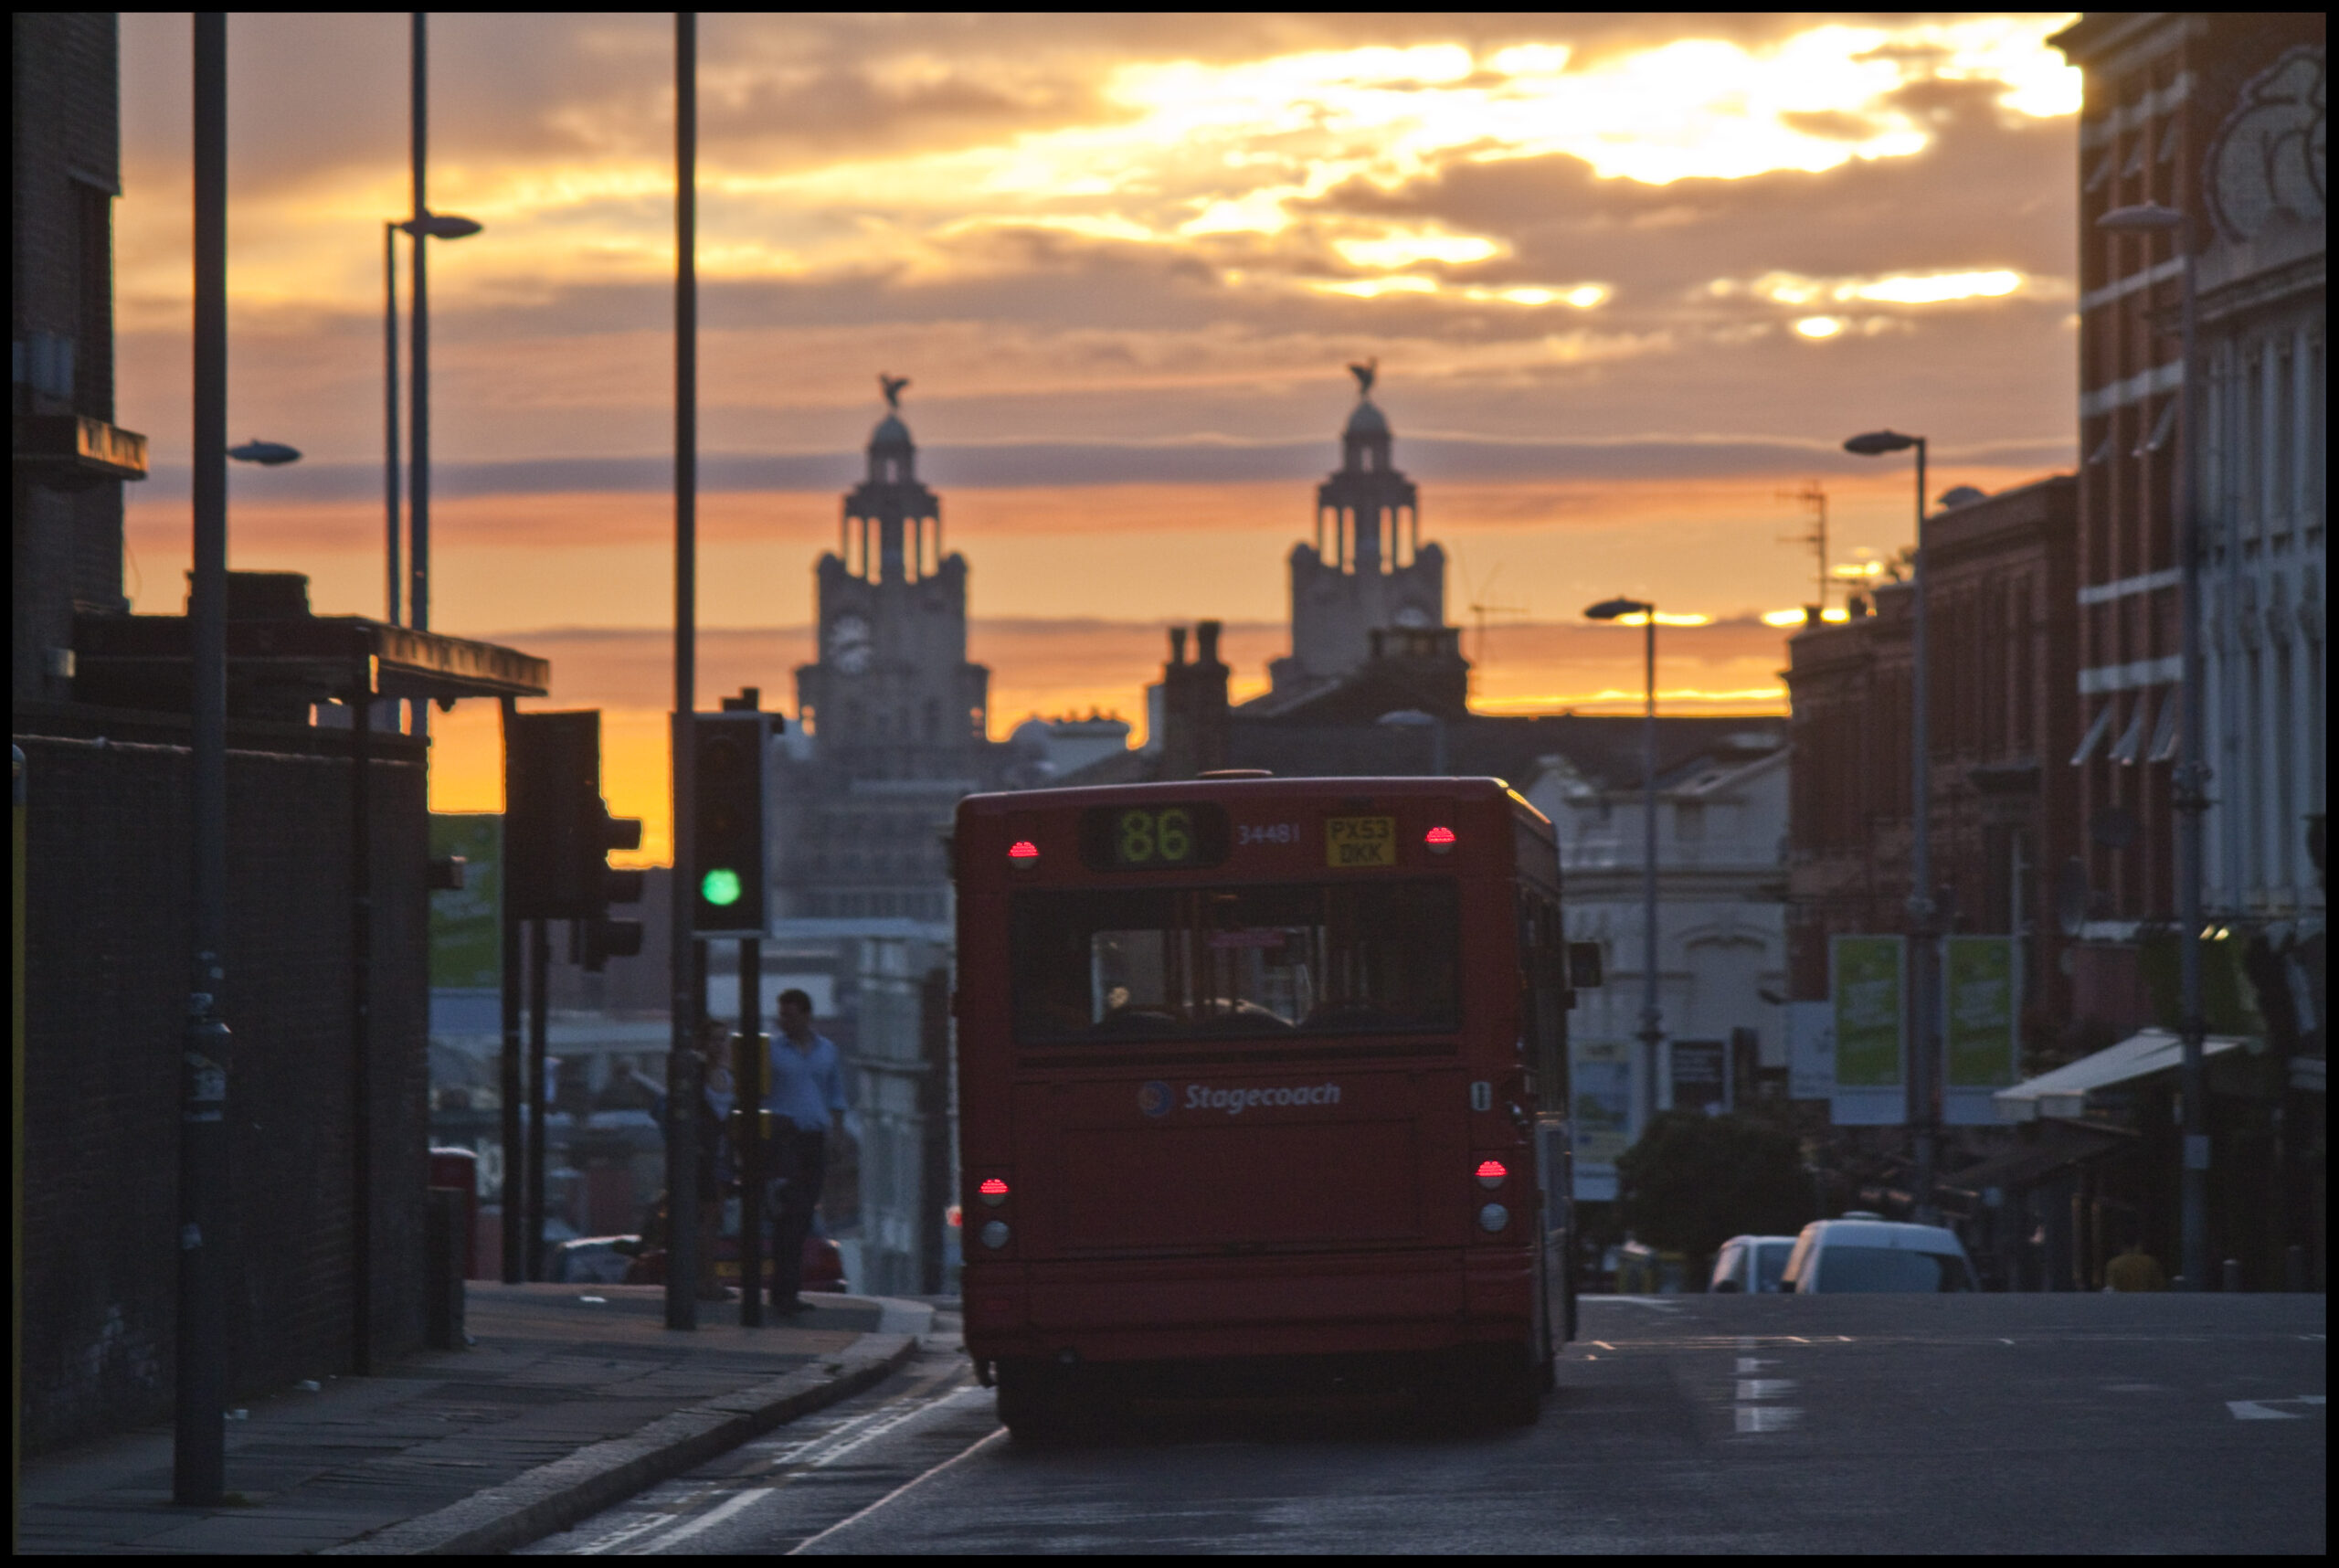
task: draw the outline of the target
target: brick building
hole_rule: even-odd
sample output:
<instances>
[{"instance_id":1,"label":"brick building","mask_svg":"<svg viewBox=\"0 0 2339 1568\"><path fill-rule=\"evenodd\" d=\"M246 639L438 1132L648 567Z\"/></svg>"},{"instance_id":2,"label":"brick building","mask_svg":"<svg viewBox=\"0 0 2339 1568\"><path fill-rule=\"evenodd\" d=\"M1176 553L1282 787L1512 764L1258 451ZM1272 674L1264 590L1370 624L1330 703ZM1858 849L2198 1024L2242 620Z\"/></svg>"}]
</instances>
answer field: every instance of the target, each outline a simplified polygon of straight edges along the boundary
<instances>
[{"instance_id":1,"label":"brick building","mask_svg":"<svg viewBox=\"0 0 2339 1568\"><path fill-rule=\"evenodd\" d=\"M18 1394L23 1443L36 1452L162 1418L174 1389L180 1054L193 948L189 626L183 615L132 615L122 590L122 482L144 477L144 439L113 426L111 220L118 173L117 32L112 13L13 16L12 742L24 810L22 1308ZM426 1156L426 796L422 742L379 726L382 698L543 694L547 666L510 651L308 611L304 579L291 574L229 574L227 793L229 886L220 1014L230 1027L226 1251L231 1261L224 1349L231 1399L361 1365L418 1342L423 1330Z\"/></svg>"},{"instance_id":2,"label":"brick building","mask_svg":"<svg viewBox=\"0 0 2339 1568\"><path fill-rule=\"evenodd\" d=\"M2212 658L2226 642L2210 738L2219 840L2212 884L2228 902L2300 902L2308 883L2304 816L2321 810L2322 308L2323 14L2313 13L2091 13L2053 40L2086 75L2080 135L2080 374L2078 576L2080 741L2075 750L2093 935L2119 946L2088 955L2114 986L2113 967L2134 970L2139 932L2171 919L2177 901L2172 774L2180 748L2181 616L2173 492L2181 446L2180 235L2106 233L2095 226L2106 211L2151 202L2189 212L2203 234L2204 535L2223 613L2207 628ZM2300 177L2237 197L2237 185L2265 185L2283 164L2253 141L2234 169L2217 166L2254 107L2284 122ZM2297 94L2268 79L2289 58L2309 79ZM2260 102L2269 88L2297 101Z\"/></svg>"},{"instance_id":3,"label":"brick building","mask_svg":"<svg viewBox=\"0 0 2339 1568\"><path fill-rule=\"evenodd\" d=\"M2027 1049L2060 1055L2073 1003L2057 906L2065 869L2078 851L2078 803L2070 768L2077 631L2071 614L2076 482L2059 475L1941 510L1926 522L1932 688L1930 791L1932 863L1947 931L2019 936ZM1845 622L1811 621L1789 641L1793 747L1788 932L1791 994L1798 1001L1826 999L1830 935L1906 931L1911 826L1910 747L1913 595L1906 583L1885 584ZM2111 1029L2140 1022L2126 996L2089 1002L2113 1009Z\"/></svg>"}]
</instances>

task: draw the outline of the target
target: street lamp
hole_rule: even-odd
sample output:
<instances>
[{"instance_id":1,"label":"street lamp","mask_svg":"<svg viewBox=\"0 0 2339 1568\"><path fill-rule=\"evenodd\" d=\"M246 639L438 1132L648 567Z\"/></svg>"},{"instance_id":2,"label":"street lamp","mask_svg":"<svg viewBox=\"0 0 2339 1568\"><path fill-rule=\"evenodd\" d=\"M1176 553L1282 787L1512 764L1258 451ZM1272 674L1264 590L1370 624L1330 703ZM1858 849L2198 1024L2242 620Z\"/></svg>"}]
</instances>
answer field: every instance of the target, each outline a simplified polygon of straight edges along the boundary
<instances>
[{"instance_id":1,"label":"street lamp","mask_svg":"<svg viewBox=\"0 0 2339 1568\"><path fill-rule=\"evenodd\" d=\"M1644 927L1644 1002L1638 1036L1644 1046L1643 1128L1654 1118L1657 1104L1658 1046L1663 1038L1658 994L1656 768L1656 607L1651 603L1617 597L1588 607L1583 613L1590 620L1613 621L1633 615L1642 616L1645 631L1645 714L1643 745L1645 851L1643 874Z\"/></svg>"},{"instance_id":2,"label":"street lamp","mask_svg":"<svg viewBox=\"0 0 2339 1568\"><path fill-rule=\"evenodd\" d=\"M1924 577L1924 541L1927 439L1887 429L1859 434L1844 441L1844 450L1859 456L1879 456L1914 449L1916 515L1910 581L1913 601L1911 702L1911 846L1910 891L1907 905L1910 939L1909 988L1910 1013L1914 1202L1919 1221L1933 1219L1935 1142L1939 1116L1932 989L1934 923L1937 912L1930 870L1930 783L1928 603Z\"/></svg>"},{"instance_id":3,"label":"street lamp","mask_svg":"<svg viewBox=\"0 0 2339 1568\"><path fill-rule=\"evenodd\" d=\"M384 221L386 421L386 620L393 624L400 622L401 578L397 340L395 238L401 231L415 238L458 239L482 232L482 224L456 215L427 213L414 219ZM418 603L423 592L422 568L427 568L427 559L418 559ZM417 397L424 397L418 365ZM418 250L417 264L418 281L422 263ZM427 556L427 545L418 546L418 555ZM418 524L427 531L427 515ZM418 287L418 301L425 299Z\"/></svg>"},{"instance_id":4,"label":"street lamp","mask_svg":"<svg viewBox=\"0 0 2339 1568\"><path fill-rule=\"evenodd\" d=\"M2196 252L2191 211L2149 202L2109 210L2096 220L2097 228L2115 234L2174 236L2181 261L2180 437L2173 486L2181 600L2181 758L2175 775L2172 803L2177 815L2180 979L2180 1080L2184 1143L2180 1191L2180 1271L2187 1288L2204 1289L2207 1276L2207 1200L2210 1150L2207 1121L2202 969L2204 818L2208 806L2208 771L2203 757L2204 682L2202 670L2200 556L2196 387Z\"/></svg>"}]
</instances>

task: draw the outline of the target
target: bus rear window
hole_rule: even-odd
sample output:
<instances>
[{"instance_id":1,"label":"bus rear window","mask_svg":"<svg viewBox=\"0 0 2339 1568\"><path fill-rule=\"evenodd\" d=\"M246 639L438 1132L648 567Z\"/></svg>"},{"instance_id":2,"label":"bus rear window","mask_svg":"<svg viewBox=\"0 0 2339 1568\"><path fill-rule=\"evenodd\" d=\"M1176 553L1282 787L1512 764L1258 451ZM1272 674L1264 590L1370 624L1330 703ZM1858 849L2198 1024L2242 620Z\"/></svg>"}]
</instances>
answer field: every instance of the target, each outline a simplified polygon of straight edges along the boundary
<instances>
[{"instance_id":1,"label":"bus rear window","mask_svg":"<svg viewBox=\"0 0 2339 1568\"><path fill-rule=\"evenodd\" d=\"M1456 887L1449 879L1200 888L1028 892L1013 900L1011 954L1015 1031L1020 1043L1127 1042L1322 1033L1452 1031L1459 1026L1458 911Z\"/></svg>"}]
</instances>

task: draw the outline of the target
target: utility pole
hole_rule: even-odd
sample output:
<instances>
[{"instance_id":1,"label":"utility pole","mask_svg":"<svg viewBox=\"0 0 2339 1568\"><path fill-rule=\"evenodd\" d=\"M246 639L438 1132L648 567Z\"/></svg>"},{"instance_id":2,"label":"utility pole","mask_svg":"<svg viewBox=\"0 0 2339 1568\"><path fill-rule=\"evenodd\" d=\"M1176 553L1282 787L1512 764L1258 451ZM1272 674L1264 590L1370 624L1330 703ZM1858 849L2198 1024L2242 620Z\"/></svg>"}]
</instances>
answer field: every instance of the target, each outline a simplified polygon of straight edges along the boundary
<instances>
[{"instance_id":1,"label":"utility pole","mask_svg":"<svg viewBox=\"0 0 2339 1568\"><path fill-rule=\"evenodd\" d=\"M675 555L674 696L671 736L672 831L670 983L671 1024L666 1128L668 1222L665 1319L669 1330L696 1329L697 1234L697 1113L701 1087L696 1054L700 997L692 925L695 904L691 727L694 705L696 361L695 221L696 13L679 12L675 22L677 268L675 336Z\"/></svg>"},{"instance_id":2,"label":"utility pole","mask_svg":"<svg viewBox=\"0 0 2339 1568\"><path fill-rule=\"evenodd\" d=\"M216 1006L223 986L227 910L226 779L227 394L227 16L200 12L194 16L195 311L193 427L193 577L189 620L192 692L193 959L181 1070L173 1497L180 1505L217 1506L224 1497L225 1292L228 1143L226 1118L229 1037Z\"/></svg>"}]
</instances>

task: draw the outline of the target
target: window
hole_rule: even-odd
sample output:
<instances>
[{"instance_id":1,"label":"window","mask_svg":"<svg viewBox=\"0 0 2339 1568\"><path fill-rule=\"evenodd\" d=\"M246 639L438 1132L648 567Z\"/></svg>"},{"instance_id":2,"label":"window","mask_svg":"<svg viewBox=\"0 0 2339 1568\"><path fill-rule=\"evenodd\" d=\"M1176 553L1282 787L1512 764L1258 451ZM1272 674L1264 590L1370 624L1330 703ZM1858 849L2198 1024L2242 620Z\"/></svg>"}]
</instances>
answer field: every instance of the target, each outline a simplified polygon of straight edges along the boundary
<instances>
[{"instance_id":1,"label":"window","mask_svg":"<svg viewBox=\"0 0 2339 1568\"><path fill-rule=\"evenodd\" d=\"M1819 1293L1942 1293L1972 1290L1973 1287L1963 1257L1896 1247L1847 1246L1825 1245L1819 1251L1817 1277L1809 1288Z\"/></svg>"},{"instance_id":2,"label":"window","mask_svg":"<svg viewBox=\"0 0 2339 1568\"><path fill-rule=\"evenodd\" d=\"M1016 1037L1025 1044L1074 1041L1132 1044L1171 1039L1328 1033L1451 1031L1459 1024L1458 898L1453 881L1421 881L1028 893L1015 898L1010 940Z\"/></svg>"}]
</instances>

